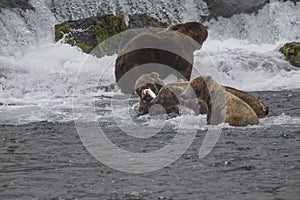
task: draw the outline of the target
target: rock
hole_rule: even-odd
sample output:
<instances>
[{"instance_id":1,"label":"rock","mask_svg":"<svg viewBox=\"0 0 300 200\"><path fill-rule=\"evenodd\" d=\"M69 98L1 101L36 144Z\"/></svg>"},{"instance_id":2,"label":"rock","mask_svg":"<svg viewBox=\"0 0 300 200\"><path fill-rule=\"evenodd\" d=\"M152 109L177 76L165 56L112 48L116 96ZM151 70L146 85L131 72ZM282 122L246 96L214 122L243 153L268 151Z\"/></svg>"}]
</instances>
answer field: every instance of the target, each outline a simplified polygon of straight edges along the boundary
<instances>
[{"instance_id":1,"label":"rock","mask_svg":"<svg viewBox=\"0 0 300 200\"><path fill-rule=\"evenodd\" d=\"M128 32L119 37L114 38L104 45L97 46L100 44L108 38L109 38L128 29L132 29L152 27L156 27L165 28L169 26L169 24L158 20L145 14L136 14L129 16L129 25L127 26L123 15L113 16L115 15L107 15L92 17L87 18L78 20L68 21L55 25L55 40L56 42L62 39L67 43L73 46L76 46L82 49L82 52L89 53L98 46L99 48L91 53L100 57L104 55L110 55L117 52L117 50L125 44L135 36L141 33L144 30L140 30Z\"/></svg>"},{"instance_id":2,"label":"rock","mask_svg":"<svg viewBox=\"0 0 300 200\"><path fill-rule=\"evenodd\" d=\"M159 21L159 20L152 17L146 14L134 14L129 16L129 28L132 29L138 28L153 27L165 28L169 26L169 24L165 22Z\"/></svg>"},{"instance_id":3,"label":"rock","mask_svg":"<svg viewBox=\"0 0 300 200\"><path fill-rule=\"evenodd\" d=\"M89 53L100 44L108 38L114 35L122 32L126 30L127 26L123 15L113 16L115 15L104 15L102 16L91 17L87 18L78 20L63 22L65 23L55 25L55 41L58 41L64 38L65 42L73 46L77 46L82 49L83 52ZM106 54L109 55L114 53L118 50L119 41L115 41L110 40L108 44L100 46L99 52L95 51L96 56L102 56ZM100 48L104 47L103 46L107 47L105 50ZM112 40L116 39L118 40L118 36Z\"/></svg>"},{"instance_id":4,"label":"rock","mask_svg":"<svg viewBox=\"0 0 300 200\"><path fill-rule=\"evenodd\" d=\"M203 1L207 3L208 8L210 12L209 18L216 18L220 16L227 18L228 18L236 14L247 13L252 13L256 12L263 7L264 7L265 4L269 3L269 0L246 0L248 1L242 0L205 0Z\"/></svg>"},{"instance_id":5,"label":"rock","mask_svg":"<svg viewBox=\"0 0 300 200\"><path fill-rule=\"evenodd\" d=\"M293 43L288 43L284 45L284 46L280 48L280 52L284 54L288 61L293 65L297 67L300 67L300 42L291 42Z\"/></svg>"},{"instance_id":6,"label":"rock","mask_svg":"<svg viewBox=\"0 0 300 200\"><path fill-rule=\"evenodd\" d=\"M34 10L34 8L32 4L28 2L30 0L1 0L0 3L0 9L4 8L5 9L19 8L23 10Z\"/></svg>"}]
</instances>

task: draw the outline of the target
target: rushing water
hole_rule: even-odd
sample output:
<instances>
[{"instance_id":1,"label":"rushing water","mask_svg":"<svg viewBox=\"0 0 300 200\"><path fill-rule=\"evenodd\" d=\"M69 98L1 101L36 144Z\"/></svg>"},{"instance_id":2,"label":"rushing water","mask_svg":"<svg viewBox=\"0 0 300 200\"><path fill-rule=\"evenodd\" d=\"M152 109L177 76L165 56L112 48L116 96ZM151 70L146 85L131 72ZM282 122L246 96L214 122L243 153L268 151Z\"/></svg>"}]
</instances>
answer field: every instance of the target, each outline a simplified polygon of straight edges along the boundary
<instances>
[{"instance_id":1,"label":"rushing water","mask_svg":"<svg viewBox=\"0 0 300 200\"><path fill-rule=\"evenodd\" d=\"M38 121L67 121L72 120L72 89L80 84L80 89L93 96L96 89L97 96L111 96L115 94L103 91L103 87L97 88L99 77L93 72L101 70L106 73L101 84L108 87L114 83L113 70L115 55L99 59L85 54L73 47L60 43L53 43L53 25L68 18L74 19L91 15L96 12L92 9L97 1L91 1L90 7L78 1L45 3L41 1L31 1L37 7L35 11L19 11L4 10L0 14L2 24L0 31L1 38L0 77L0 103L12 106L2 106L0 123L16 124ZM274 2L266 6L256 14L248 15L241 14L228 19L211 20L208 24L209 30L209 37L200 51L195 52L195 67L198 73L193 73L195 77L199 72L204 75L209 74L220 83L248 91L256 91L296 89L300 89L300 71L290 65L278 51L279 47L286 42L299 39L300 18L297 14L300 4L295 5L289 2L283 3ZM84 73L80 80L76 79L78 73ZM68 4L74 10L65 10ZM72 16L66 16L68 12L72 12ZM189 12L191 5L185 9ZM181 18L186 18L183 13ZM150 5L144 4L145 8Z\"/></svg>"},{"instance_id":2,"label":"rushing water","mask_svg":"<svg viewBox=\"0 0 300 200\"><path fill-rule=\"evenodd\" d=\"M1 180L0 197L16 199L51 198L64 199L68 198L137 199L224 199L295 199L299 193L299 174L300 70L290 65L278 51L283 44L290 41L299 41L300 19L299 12L300 4L272 2L257 13L249 15L241 14L228 19L220 18L206 23L209 29L209 37L200 50L195 52L195 59L193 76L210 74L219 83L247 91L261 99L270 107L270 115L260 121L260 125L243 128L234 128L222 123L223 132L214 150L204 159L198 159L199 145L205 133L211 127L206 125L205 116L194 116L189 114L169 119L157 119L146 116L139 119L144 126L153 127L165 126L165 129L151 140L144 142L137 140L128 141L121 132L122 125L130 129L132 122L126 117L136 110L137 98L132 98L129 107L119 108L111 106L111 100L117 95L122 95L114 83L114 63L116 55L97 58L83 53L78 49L65 44L54 42L54 24L70 19L77 19L94 15L105 10L113 13L121 9L126 14L137 12L146 12L163 20L175 23L193 20L199 21L199 16L208 15L207 6L201 1L177 1L159 0L155 5L145 1L99 1L95 0L81 1L76 0L68 1L44 1L32 0L35 11L0 10L0 104L0 129L1 133L0 148L4 148L1 154L0 175ZM76 133L73 122L74 119L94 120L95 114L102 128L109 134L110 139L119 145L135 152L140 152L158 149L172 138L176 129L183 128L188 132L199 129L196 138L189 150L172 165L159 171L138 176L117 172L100 164L85 150ZM91 113L86 110L95 104L96 113ZM117 116L122 122L121 126L115 122ZM181 120L185 120L186 124L180 124Z\"/></svg>"}]
</instances>

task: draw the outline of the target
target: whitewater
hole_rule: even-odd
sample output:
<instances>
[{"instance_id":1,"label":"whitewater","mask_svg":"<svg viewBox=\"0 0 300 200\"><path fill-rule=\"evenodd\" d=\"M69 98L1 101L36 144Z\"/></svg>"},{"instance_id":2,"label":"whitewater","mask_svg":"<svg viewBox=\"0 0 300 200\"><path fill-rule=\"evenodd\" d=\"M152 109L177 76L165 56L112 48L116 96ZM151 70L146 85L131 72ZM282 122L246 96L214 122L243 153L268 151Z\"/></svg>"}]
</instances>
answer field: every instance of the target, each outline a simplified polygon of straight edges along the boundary
<instances>
[{"instance_id":1,"label":"whitewater","mask_svg":"<svg viewBox=\"0 0 300 200\"><path fill-rule=\"evenodd\" d=\"M54 25L71 16L57 15L59 9L68 4L56 2L56 13L53 12L53 5L45 1L31 1L36 10L22 11L21 15L17 12L9 10L4 10L0 13L1 23L0 33L1 37L0 44L0 103L4 106L0 106L0 123L7 124L20 124L41 121L64 122L74 120L72 110L74 106L83 107L93 105L94 97L109 98L121 92L115 87L114 64L117 55L107 56L100 58L85 54L79 49L60 42L54 42ZM284 43L299 40L300 20L298 13L300 5L295 5L290 2L281 3L275 1L267 5L256 14L248 15L244 14L236 15L228 19L224 18L214 19L205 23L209 30L209 36L201 50L195 52L194 70L191 77L202 75L210 75L221 84L252 92L261 91L277 91L300 90L300 70L289 64L278 50ZM167 18L174 22L199 21L198 14L192 5L187 3L180 14L169 13ZM97 1L92 1L90 7L71 0L70 5L76 6L75 11L71 12L73 19L94 15L93 4ZM82 96L74 96L74 88L79 89ZM87 117L83 111L79 117ZM123 5L125 13L130 11ZM300 123L300 118L296 117L296 123ZM289 115L284 123L291 120ZM112 110L108 105L105 109ZM194 13L194 15L187 15L187 13Z\"/></svg>"}]
</instances>

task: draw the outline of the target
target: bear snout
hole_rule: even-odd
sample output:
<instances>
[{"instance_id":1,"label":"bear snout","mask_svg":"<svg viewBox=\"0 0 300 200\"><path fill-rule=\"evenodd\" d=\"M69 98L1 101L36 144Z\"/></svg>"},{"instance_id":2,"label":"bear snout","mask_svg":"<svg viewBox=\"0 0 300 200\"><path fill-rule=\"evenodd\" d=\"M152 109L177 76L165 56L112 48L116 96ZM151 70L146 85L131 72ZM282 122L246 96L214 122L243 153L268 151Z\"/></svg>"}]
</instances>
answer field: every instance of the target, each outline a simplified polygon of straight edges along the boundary
<instances>
[{"instance_id":1,"label":"bear snout","mask_svg":"<svg viewBox=\"0 0 300 200\"><path fill-rule=\"evenodd\" d=\"M144 94L142 98L144 102L150 102L155 98L153 98L148 94L145 95Z\"/></svg>"},{"instance_id":2,"label":"bear snout","mask_svg":"<svg viewBox=\"0 0 300 200\"><path fill-rule=\"evenodd\" d=\"M147 89L143 89L142 92L142 98L144 102L148 102L148 103L152 101L152 100L156 98L156 94L149 88Z\"/></svg>"}]
</instances>

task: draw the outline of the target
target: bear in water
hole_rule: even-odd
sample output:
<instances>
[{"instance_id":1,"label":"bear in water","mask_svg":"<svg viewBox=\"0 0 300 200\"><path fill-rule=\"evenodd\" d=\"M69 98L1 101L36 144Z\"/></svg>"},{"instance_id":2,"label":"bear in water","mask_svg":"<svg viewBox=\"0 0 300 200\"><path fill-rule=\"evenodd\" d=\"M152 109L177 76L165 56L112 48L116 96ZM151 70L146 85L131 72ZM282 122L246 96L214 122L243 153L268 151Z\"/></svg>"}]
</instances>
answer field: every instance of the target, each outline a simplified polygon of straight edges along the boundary
<instances>
[{"instance_id":1,"label":"bear in water","mask_svg":"<svg viewBox=\"0 0 300 200\"><path fill-rule=\"evenodd\" d=\"M251 95L246 92L239 90L236 89L231 87L225 86L224 86L226 91L229 92L238 97L247 103L254 111L259 118L266 116L269 112L269 107L265 105L262 101Z\"/></svg>"},{"instance_id":2,"label":"bear in water","mask_svg":"<svg viewBox=\"0 0 300 200\"><path fill-rule=\"evenodd\" d=\"M152 73L141 75L137 80L135 84L135 92L139 95L140 99L139 106L139 115L147 114L149 111L151 101L155 98L151 92L153 92L155 96L157 95L160 90L165 84L161 78L160 78L158 73L156 72L152 72Z\"/></svg>"},{"instance_id":3,"label":"bear in water","mask_svg":"<svg viewBox=\"0 0 300 200\"><path fill-rule=\"evenodd\" d=\"M170 74L178 73L187 80L190 80L193 62L193 52L196 50L201 48L208 35L207 28L200 23L196 22L188 22L183 24L171 25L164 31L152 33L141 34L135 37L125 44L120 51L115 66L115 73L116 81L124 93L132 93L134 89L134 85L136 81L141 75L153 72L158 72L163 79Z\"/></svg>"},{"instance_id":4,"label":"bear in water","mask_svg":"<svg viewBox=\"0 0 300 200\"><path fill-rule=\"evenodd\" d=\"M208 108L207 119L208 124L216 125L223 122L227 122L232 126L240 126L255 125L259 123L258 117L251 107L248 104L238 97L227 91L226 91L224 87L220 85L209 76L201 76L196 78L191 81L191 87L187 88L182 94L182 98L187 99L193 94L194 94L206 103Z\"/></svg>"},{"instance_id":5,"label":"bear in water","mask_svg":"<svg viewBox=\"0 0 300 200\"><path fill-rule=\"evenodd\" d=\"M190 84L189 81L178 80L177 82L171 83L168 84L161 88L156 97L152 102L152 106L154 104L159 104L165 108L166 115L167 114L174 113L179 114L179 105L185 106L191 109L197 114L206 114L207 112L207 106L205 102L199 98L195 96L191 98L183 100L181 97L182 94Z\"/></svg>"},{"instance_id":6,"label":"bear in water","mask_svg":"<svg viewBox=\"0 0 300 200\"><path fill-rule=\"evenodd\" d=\"M147 114L151 105L155 103L160 104L165 107L167 113L173 112L178 113L179 111L178 105L180 104L178 98L181 94L186 88L189 82L183 80L168 84L166 88L162 79L160 78L158 73L154 72L153 73L142 75L136 82L136 92L140 97L139 115ZM228 86L224 86L225 90L229 92L238 97L247 103L254 111L258 117L262 117L268 114L269 108L265 106L263 102L255 97L245 92ZM206 103L199 98L195 98L182 101L183 100L179 98L184 106L188 107L195 111L195 113L206 114L207 112L207 108ZM155 97L160 96L153 101L154 96L151 92L155 93ZM144 90L144 94L141 90L146 89L148 90ZM162 90L159 94L159 92L162 88Z\"/></svg>"},{"instance_id":7,"label":"bear in water","mask_svg":"<svg viewBox=\"0 0 300 200\"><path fill-rule=\"evenodd\" d=\"M159 104L163 106L167 114L174 113L179 114L179 106L180 104L189 108L193 110L197 114L207 114L207 106L205 102L198 98L194 97L183 101L180 97L183 92L189 85L189 81L178 80L177 82L172 83L165 85L163 81L156 72L151 72L153 73L143 75L137 80L135 85L136 91L140 98L139 107L139 115L143 115L148 113L151 106L155 104Z\"/></svg>"}]
</instances>

